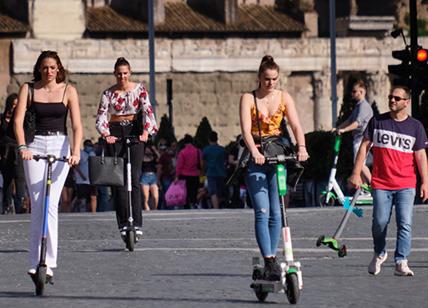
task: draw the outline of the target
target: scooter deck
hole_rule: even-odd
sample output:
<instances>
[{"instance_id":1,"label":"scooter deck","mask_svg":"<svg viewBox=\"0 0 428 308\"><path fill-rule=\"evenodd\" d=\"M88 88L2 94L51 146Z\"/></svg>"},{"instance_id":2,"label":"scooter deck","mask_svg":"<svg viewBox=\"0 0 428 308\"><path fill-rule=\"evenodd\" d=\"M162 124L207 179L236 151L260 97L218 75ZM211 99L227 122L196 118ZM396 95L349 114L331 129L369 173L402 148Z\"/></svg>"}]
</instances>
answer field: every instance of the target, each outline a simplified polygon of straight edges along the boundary
<instances>
[{"instance_id":1,"label":"scooter deck","mask_svg":"<svg viewBox=\"0 0 428 308\"><path fill-rule=\"evenodd\" d=\"M283 291L284 291L284 287L281 281L277 281L259 280L254 280L250 287L254 289L258 289L258 291L272 293L277 293Z\"/></svg>"}]
</instances>

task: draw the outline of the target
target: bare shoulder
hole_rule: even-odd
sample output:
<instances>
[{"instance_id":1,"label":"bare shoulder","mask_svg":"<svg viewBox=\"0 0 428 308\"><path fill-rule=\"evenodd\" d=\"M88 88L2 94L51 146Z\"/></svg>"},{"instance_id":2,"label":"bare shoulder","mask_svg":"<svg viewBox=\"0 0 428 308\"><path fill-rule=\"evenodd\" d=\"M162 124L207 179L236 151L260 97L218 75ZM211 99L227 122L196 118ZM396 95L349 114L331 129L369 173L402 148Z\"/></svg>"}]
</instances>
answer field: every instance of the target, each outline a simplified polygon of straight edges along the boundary
<instances>
[{"instance_id":1,"label":"bare shoulder","mask_svg":"<svg viewBox=\"0 0 428 308\"><path fill-rule=\"evenodd\" d=\"M67 94L76 94L77 92L77 91L76 87L70 84L65 85L68 87L66 88Z\"/></svg>"},{"instance_id":2,"label":"bare shoulder","mask_svg":"<svg viewBox=\"0 0 428 308\"><path fill-rule=\"evenodd\" d=\"M241 98L241 102L242 104L251 106L253 103L253 94L248 92L246 92L242 94Z\"/></svg>"}]
</instances>

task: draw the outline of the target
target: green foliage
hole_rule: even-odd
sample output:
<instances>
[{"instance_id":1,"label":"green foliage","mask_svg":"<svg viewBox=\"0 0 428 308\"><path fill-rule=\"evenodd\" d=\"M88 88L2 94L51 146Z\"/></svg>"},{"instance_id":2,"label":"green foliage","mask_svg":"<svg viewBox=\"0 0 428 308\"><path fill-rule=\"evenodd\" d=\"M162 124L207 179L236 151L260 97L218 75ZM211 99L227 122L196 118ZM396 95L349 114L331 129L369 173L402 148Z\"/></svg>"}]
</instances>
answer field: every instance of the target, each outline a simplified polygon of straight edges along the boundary
<instances>
[{"instance_id":1,"label":"green foliage","mask_svg":"<svg viewBox=\"0 0 428 308\"><path fill-rule=\"evenodd\" d=\"M303 176L306 179L318 181L328 180L329 174L332 167L334 158L333 153L335 137L333 133L326 131L315 131L305 134L307 150L310 156L309 160L304 164L305 170ZM337 178L346 179L351 174L353 166L353 161L352 138L351 133L342 135L342 141L339 155L337 171Z\"/></svg>"},{"instance_id":2,"label":"green foliage","mask_svg":"<svg viewBox=\"0 0 428 308\"><path fill-rule=\"evenodd\" d=\"M164 139L170 144L176 141L177 140L175 135L173 126L172 126L168 116L164 114L161 119L158 131L155 138L155 144L157 144L158 143L160 139Z\"/></svg>"},{"instance_id":3,"label":"green foliage","mask_svg":"<svg viewBox=\"0 0 428 308\"><path fill-rule=\"evenodd\" d=\"M209 134L212 130L212 128L207 118L208 117L203 117L197 129L194 139L195 146L201 149L208 145L208 136Z\"/></svg>"}]
</instances>

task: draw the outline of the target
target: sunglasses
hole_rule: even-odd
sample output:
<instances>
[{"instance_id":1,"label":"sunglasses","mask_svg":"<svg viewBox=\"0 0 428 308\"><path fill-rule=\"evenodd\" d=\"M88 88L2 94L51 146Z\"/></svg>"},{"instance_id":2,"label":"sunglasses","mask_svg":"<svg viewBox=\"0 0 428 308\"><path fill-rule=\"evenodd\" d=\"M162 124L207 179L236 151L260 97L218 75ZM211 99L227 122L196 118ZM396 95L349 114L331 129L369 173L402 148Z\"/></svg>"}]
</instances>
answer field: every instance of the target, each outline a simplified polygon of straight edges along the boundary
<instances>
[{"instance_id":1,"label":"sunglasses","mask_svg":"<svg viewBox=\"0 0 428 308\"><path fill-rule=\"evenodd\" d=\"M408 100L408 98L404 98L399 96L389 95L388 94L388 98L389 100L393 100L393 99L397 102L398 102L402 100Z\"/></svg>"}]
</instances>

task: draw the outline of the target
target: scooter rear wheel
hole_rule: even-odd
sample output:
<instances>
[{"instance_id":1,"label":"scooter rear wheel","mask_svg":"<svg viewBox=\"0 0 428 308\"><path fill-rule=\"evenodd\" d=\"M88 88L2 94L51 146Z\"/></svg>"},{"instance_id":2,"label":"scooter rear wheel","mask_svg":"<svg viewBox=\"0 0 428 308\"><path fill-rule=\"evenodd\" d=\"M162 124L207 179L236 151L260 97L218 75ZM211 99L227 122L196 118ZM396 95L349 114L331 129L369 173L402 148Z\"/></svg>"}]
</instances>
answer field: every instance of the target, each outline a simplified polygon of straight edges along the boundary
<instances>
[{"instance_id":1,"label":"scooter rear wheel","mask_svg":"<svg viewBox=\"0 0 428 308\"><path fill-rule=\"evenodd\" d=\"M260 302L264 302L266 299L268 295L268 292L266 292L259 290L256 289L255 292L257 298Z\"/></svg>"},{"instance_id":2,"label":"scooter rear wheel","mask_svg":"<svg viewBox=\"0 0 428 308\"><path fill-rule=\"evenodd\" d=\"M288 300L291 304L296 304L298 301L300 296L300 292L299 287L298 278L296 273L286 274L286 284L287 288L286 289L286 293Z\"/></svg>"},{"instance_id":3,"label":"scooter rear wheel","mask_svg":"<svg viewBox=\"0 0 428 308\"><path fill-rule=\"evenodd\" d=\"M135 241L135 231L131 230L126 232L126 247L130 252L134 251Z\"/></svg>"},{"instance_id":4,"label":"scooter rear wheel","mask_svg":"<svg viewBox=\"0 0 428 308\"><path fill-rule=\"evenodd\" d=\"M44 288L46 283L46 274L47 268L44 266L39 266L37 270L35 276L36 274L35 279L36 295L38 296L42 296L44 292Z\"/></svg>"}]
</instances>

